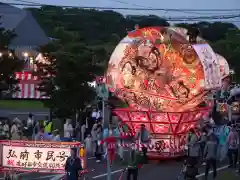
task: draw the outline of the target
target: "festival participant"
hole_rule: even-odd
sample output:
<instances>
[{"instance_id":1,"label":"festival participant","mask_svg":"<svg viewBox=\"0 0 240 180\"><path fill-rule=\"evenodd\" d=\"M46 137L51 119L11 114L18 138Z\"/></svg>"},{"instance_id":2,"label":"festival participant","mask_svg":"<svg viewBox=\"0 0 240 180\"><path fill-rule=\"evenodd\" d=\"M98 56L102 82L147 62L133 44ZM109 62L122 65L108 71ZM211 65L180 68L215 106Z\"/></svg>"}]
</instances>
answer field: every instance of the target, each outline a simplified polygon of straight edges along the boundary
<instances>
[{"instance_id":1,"label":"festival participant","mask_svg":"<svg viewBox=\"0 0 240 180\"><path fill-rule=\"evenodd\" d=\"M80 171L82 170L81 161L79 157L77 157L77 150L76 148L72 148L71 151L71 156L69 157L68 158L65 165L66 179L67 180L78 180Z\"/></svg>"},{"instance_id":2,"label":"festival participant","mask_svg":"<svg viewBox=\"0 0 240 180\"><path fill-rule=\"evenodd\" d=\"M52 133L53 129L53 124L51 120L51 118L50 120L48 116L45 117L44 126L44 131L47 133Z\"/></svg>"},{"instance_id":3,"label":"festival participant","mask_svg":"<svg viewBox=\"0 0 240 180\"><path fill-rule=\"evenodd\" d=\"M131 180L131 176L132 178L132 180L137 180L138 178L138 169L140 165L140 160L141 158L139 153L137 149L139 148L133 148L130 153L130 156L128 164L127 175L127 180Z\"/></svg>"},{"instance_id":4,"label":"festival participant","mask_svg":"<svg viewBox=\"0 0 240 180\"><path fill-rule=\"evenodd\" d=\"M147 148L148 144L150 141L150 134L148 130L146 128L144 124L141 124L141 126L139 132L137 132L135 137L137 141L137 144L144 145L144 147L142 147L142 151L145 158L146 157L147 160Z\"/></svg>"},{"instance_id":5,"label":"festival participant","mask_svg":"<svg viewBox=\"0 0 240 180\"><path fill-rule=\"evenodd\" d=\"M201 157L201 161L203 164L204 166L205 164L204 160L203 162L204 158L204 151L207 140L207 133L205 129L203 129L200 137L200 152L201 156L199 157Z\"/></svg>"},{"instance_id":6,"label":"festival participant","mask_svg":"<svg viewBox=\"0 0 240 180\"><path fill-rule=\"evenodd\" d=\"M217 165L216 166L217 160L217 153L218 145L216 137L214 134L211 134L209 137L209 138L206 144L204 152L204 156L206 160L205 175L205 180L209 179L208 178L209 170L211 166L213 169L213 179L216 179L217 173L217 169L216 171Z\"/></svg>"},{"instance_id":7,"label":"festival participant","mask_svg":"<svg viewBox=\"0 0 240 180\"><path fill-rule=\"evenodd\" d=\"M236 168L238 157L239 151L238 153L239 139L238 132L236 130L236 125L233 125L228 138L228 150L229 166L231 168Z\"/></svg>"},{"instance_id":8,"label":"festival participant","mask_svg":"<svg viewBox=\"0 0 240 180\"><path fill-rule=\"evenodd\" d=\"M118 148L118 154L122 162L124 161L124 151L123 146L119 145ZM121 121L119 121L118 126L118 131L121 138L121 135L124 135L124 129L123 125ZM120 137L120 141L119 139L118 144L122 144L123 142L123 141Z\"/></svg>"},{"instance_id":9,"label":"festival participant","mask_svg":"<svg viewBox=\"0 0 240 180\"><path fill-rule=\"evenodd\" d=\"M200 152L200 142L195 130L192 127L189 132L188 138L187 139L188 153L187 157L188 155L188 160L189 164L196 165L197 165L197 164L199 160Z\"/></svg>"}]
</instances>

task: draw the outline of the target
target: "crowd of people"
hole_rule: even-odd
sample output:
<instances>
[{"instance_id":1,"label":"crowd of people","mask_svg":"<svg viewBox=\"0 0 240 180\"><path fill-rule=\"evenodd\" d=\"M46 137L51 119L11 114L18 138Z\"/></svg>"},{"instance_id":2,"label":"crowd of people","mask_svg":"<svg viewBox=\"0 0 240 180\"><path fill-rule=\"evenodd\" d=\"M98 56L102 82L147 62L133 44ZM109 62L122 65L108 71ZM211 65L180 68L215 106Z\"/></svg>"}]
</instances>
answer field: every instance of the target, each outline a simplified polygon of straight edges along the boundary
<instances>
[{"instance_id":1,"label":"crowd of people","mask_svg":"<svg viewBox=\"0 0 240 180\"><path fill-rule=\"evenodd\" d=\"M26 120L21 120L15 117L10 124L9 121L0 121L0 139L6 139L17 140L24 139L29 140L64 141L70 141L74 140L83 142L85 145L87 153L90 156L94 155L96 158L96 162L101 162L103 155L107 153L107 149L106 144L102 143L102 140L111 135L118 136L120 134L128 131L126 127L120 122L115 128L111 125L107 127L103 127L103 121L100 110L99 112L96 108L85 117L85 121L76 123L74 127L71 119L66 119L63 130L63 136L61 136L59 131L53 129L53 122L47 117L41 121L35 121L31 112ZM229 161L229 168L238 168L240 173L240 166L237 167L240 145L240 140L239 133L235 124L225 124L217 127L212 118L208 116L199 129L191 128L186 138L186 156L187 156L184 173L186 180L196 179L198 173L198 169L201 165L205 165L205 180L207 180L210 168L213 168L213 179L216 179L217 175L217 163L227 157ZM127 176L127 180L131 180L131 176L134 180L138 180L138 173L140 165L147 163L147 148L132 148L130 151L130 158L128 159ZM132 139L135 143L148 144L150 141L150 134L143 123L140 129ZM72 154L68 159L66 165L66 171L71 179L74 175L70 172L77 167L73 164L75 163L79 165L78 160L74 154L76 150L72 149ZM124 160L123 147L118 146L116 150L121 160ZM122 143L123 139L119 138L118 140L120 145ZM81 169L80 165L77 169Z\"/></svg>"},{"instance_id":2,"label":"crowd of people","mask_svg":"<svg viewBox=\"0 0 240 180\"><path fill-rule=\"evenodd\" d=\"M53 125L51 119L50 121L47 115L44 120L38 121L34 121L34 117L30 112L27 119L21 119L17 117L15 117L12 121L11 119L7 119L2 121L0 121L0 130L1 134L0 139L3 140L9 139L10 140L57 140L59 136L59 134L58 130L54 130L52 129Z\"/></svg>"},{"instance_id":3,"label":"crowd of people","mask_svg":"<svg viewBox=\"0 0 240 180\"><path fill-rule=\"evenodd\" d=\"M185 169L185 179L196 179L196 175L198 174L198 169L201 165L205 165L205 180L207 180L210 168L214 169L213 170L213 179L216 179L217 175L217 163L223 161L227 156L229 163L229 168L237 168L238 158L240 146L240 142L239 132L238 132L235 124L231 124L219 126L217 126L212 123L203 126L199 135L195 129L191 129L187 137L187 157ZM238 168L238 172L240 172L240 165Z\"/></svg>"}]
</instances>

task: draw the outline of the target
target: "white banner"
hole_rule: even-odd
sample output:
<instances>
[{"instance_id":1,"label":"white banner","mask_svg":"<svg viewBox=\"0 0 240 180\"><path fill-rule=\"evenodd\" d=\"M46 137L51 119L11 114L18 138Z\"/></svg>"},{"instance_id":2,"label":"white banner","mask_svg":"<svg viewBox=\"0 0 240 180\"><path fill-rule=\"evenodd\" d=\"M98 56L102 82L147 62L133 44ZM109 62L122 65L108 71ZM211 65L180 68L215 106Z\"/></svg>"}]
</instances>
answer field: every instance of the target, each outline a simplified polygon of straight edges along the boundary
<instances>
[{"instance_id":1,"label":"white banner","mask_svg":"<svg viewBox=\"0 0 240 180\"><path fill-rule=\"evenodd\" d=\"M33 147L27 147L11 146L3 145L2 160L2 166L5 167L9 168L30 169L55 170L60 171L64 171L65 164L67 159L70 155L70 148L55 148Z\"/></svg>"},{"instance_id":2,"label":"white banner","mask_svg":"<svg viewBox=\"0 0 240 180\"><path fill-rule=\"evenodd\" d=\"M217 59L216 55L210 46L211 45L205 44L196 44L198 45L193 45L193 47L195 50L200 60L204 70L205 80L205 86L203 86L207 89L213 89L221 87L221 81L220 66Z\"/></svg>"}]
</instances>

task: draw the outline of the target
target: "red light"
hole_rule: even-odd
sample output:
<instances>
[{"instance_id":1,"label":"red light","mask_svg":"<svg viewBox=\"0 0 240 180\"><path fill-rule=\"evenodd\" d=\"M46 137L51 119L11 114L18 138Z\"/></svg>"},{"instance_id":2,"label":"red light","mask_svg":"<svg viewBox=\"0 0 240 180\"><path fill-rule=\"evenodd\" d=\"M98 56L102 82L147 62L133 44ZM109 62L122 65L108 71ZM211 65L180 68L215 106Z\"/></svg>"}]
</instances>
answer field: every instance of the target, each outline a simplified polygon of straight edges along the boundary
<instances>
[{"instance_id":1,"label":"red light","mask_svg":"<svg viewBox=\"0 0 240 180\"><path fill-rule=\"evenodd\" d=\"M151 143L151 146L154 146L154 147L149 147L149 151L158 152L158 153L169 152L171 153L182 152L184 147L186 134L190 128L194 128L199 119L208 113L209 109L205 108L206 109L201 109L193 111L186 112L180 113L156 112L144 111L139 111L131 109L115 109L114 112L121 118L123 122L129 126L133 133L137 132L139 129L141 124L144 124L148 130L149 130L153 137L154 142ZM160 149L155 147L155 143L159 141L158 138L160 138L162 143L164 140L164 150L161 151L162 145Z\"/></svg>"}]
</instances>

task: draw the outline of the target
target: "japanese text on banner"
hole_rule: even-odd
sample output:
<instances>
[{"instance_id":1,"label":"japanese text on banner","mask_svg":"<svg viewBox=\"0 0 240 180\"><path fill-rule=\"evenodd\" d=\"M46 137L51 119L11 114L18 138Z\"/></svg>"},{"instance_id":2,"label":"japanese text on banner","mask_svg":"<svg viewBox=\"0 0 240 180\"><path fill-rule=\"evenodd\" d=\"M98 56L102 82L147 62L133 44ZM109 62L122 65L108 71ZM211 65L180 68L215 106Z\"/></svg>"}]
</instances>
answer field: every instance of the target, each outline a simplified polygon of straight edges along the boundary
<instances>
[{"instance_id":1,"label":"japanese text on banner","mask_svg":"<svg viewBox=\"0 0 240 180\"><path fill-rule=\"evenodd\" d=\"M27 147L5 146L3 146L3 161L2 166L5 167L20 168L24 168L47 169L52 170L56 169L60 170L64 170L65 163L67 159L70 155L70 149L64 148L47 148Z\"/></svg>"}]
</instances>

